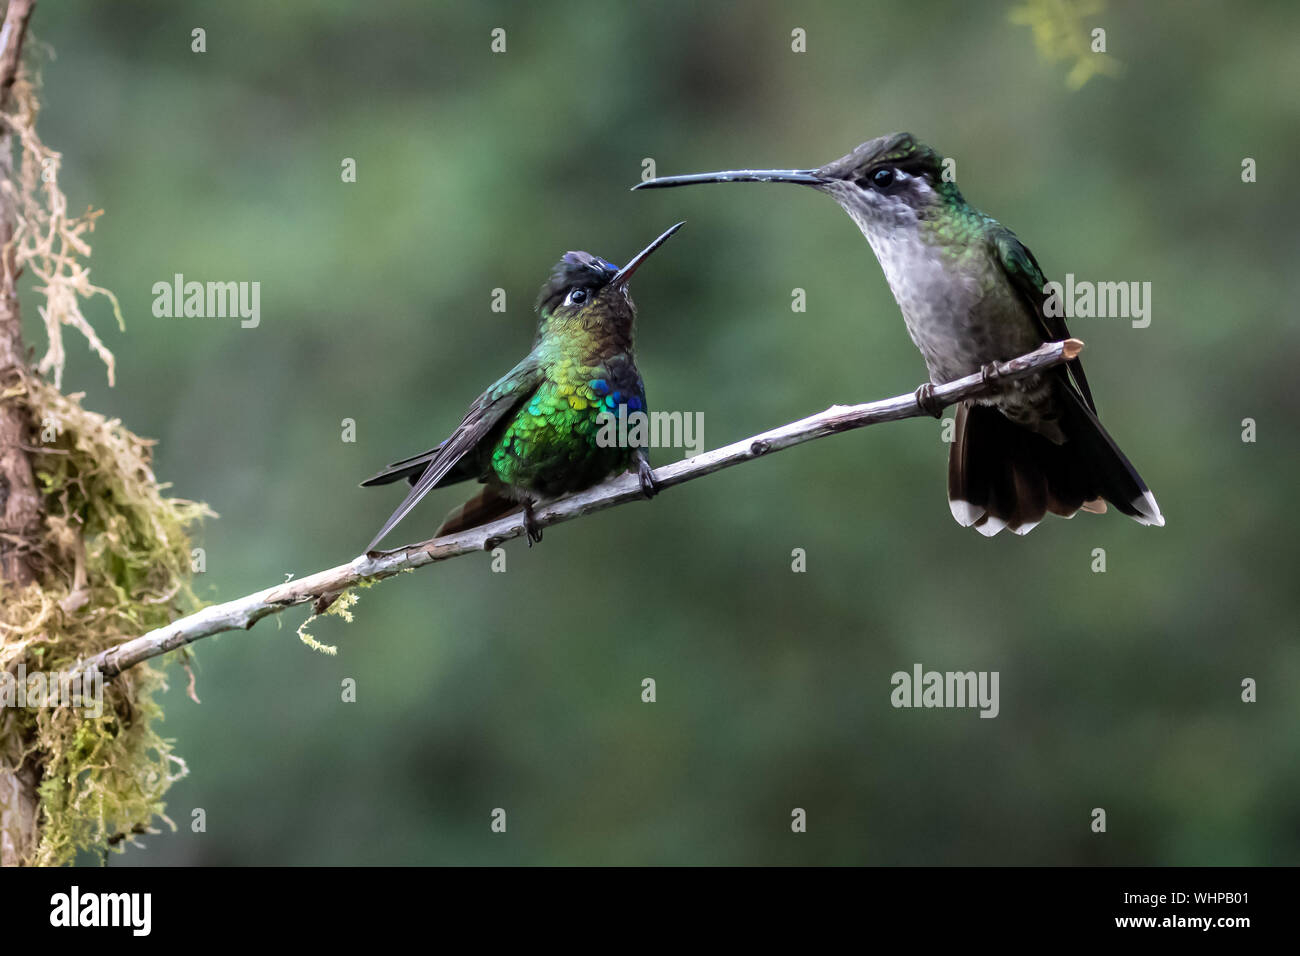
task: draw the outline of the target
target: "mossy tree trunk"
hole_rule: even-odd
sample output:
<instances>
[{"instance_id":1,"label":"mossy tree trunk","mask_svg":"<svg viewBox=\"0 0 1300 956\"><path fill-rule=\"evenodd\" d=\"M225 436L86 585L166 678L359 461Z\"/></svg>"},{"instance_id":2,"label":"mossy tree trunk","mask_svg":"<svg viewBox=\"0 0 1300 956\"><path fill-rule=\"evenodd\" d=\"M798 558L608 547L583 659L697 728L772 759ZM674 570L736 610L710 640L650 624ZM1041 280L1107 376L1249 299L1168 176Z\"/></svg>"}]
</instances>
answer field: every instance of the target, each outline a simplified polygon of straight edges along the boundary
<instances>
[{"instance_id":1,"label":"mossy tree trunk","mask_svg":"<svg viewBox=\"0 0 1300 956\"><path fill-rule=\"evenodd\" d=\"M36 581L35 546L41 527L41 498L37 491L32 464L27 451L31 426L25 384L28 373L17 293L18 272L13 242L16 219L15 189L0 189L0 587L18 590ZM0 865L15 865L32 857L37 840L39 774L22 752L0 753ZM5 109L16 76L33 0L10 0L0 34L0 113ZM8 126L0 127L0 183L13 184L13 142ZM15 720L14 712L0 710L0 721ZM14 734L0 732L0 739L13 740Z\"/></svg>"}]
</instances>

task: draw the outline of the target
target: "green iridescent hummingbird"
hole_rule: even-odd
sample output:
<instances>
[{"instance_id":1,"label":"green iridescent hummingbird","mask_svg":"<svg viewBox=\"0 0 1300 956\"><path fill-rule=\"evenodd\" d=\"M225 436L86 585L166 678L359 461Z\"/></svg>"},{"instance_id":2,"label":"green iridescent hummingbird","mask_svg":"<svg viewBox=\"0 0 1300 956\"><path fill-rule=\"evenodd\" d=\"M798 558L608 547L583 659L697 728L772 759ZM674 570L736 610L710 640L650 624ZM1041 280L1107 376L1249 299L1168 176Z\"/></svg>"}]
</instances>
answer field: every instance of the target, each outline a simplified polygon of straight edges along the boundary
<instances>
[{"instance_id":1,"label":"green iridescent hummingbird","mask_svg":"<svg viewBox=\"0 0 1300 956\"><path fill-rule=\"evenodd\" d=\"M413 488L366 549L370 552L430 490L471 479L484 483L483 491L449 514L435 534L448 534L494 520L522 507L530 543L543 537L532 513L535 505L590 487L618 472L636 469L644 495L652 497L655 489L646 449L601 440L604 417L647 411L644 384L634 362L635 307L628 291L628 281L647 258L685 224L678 222L621 268L586 252L566 252L537 297L538 327L533 347L527 356L477 398L456 430L436 448L394 463L361 484L365 487L407 479Z\"/></svg>"},{"instance_id":2,"label":"green iridescent hummingbird","mask_svg":"<svg viewBox=\"0 0 1300 956\"><path fill-rule=\"evenodd\" d=\"M817 169L743 170L654 178L633 188L651 188L722 182L774 182L806 185L831 196L854 220L872 248L902 312L908 332L927 364L931 382L939 384L982 371L991 376L994 364L1070 336L1063 319L1046 308L1046 280L1033 255L1010 230L968 204L953 181L944 181L942 156L905 133L882 136ZM1050 512L1068 517L1081 510L1102 512L1107 501L1142 524L1162 526L1165 520L1145 483L1100 423L1081 363L1076 359L1038 374L1009 382L987 397L961 403L956 411L956 435L949 454L948 497L954 519L990 537L1005 528L1025 535ZM939 417L932 397L933 383L918 388L918 403Z\"/></svg>"}]
</instances>

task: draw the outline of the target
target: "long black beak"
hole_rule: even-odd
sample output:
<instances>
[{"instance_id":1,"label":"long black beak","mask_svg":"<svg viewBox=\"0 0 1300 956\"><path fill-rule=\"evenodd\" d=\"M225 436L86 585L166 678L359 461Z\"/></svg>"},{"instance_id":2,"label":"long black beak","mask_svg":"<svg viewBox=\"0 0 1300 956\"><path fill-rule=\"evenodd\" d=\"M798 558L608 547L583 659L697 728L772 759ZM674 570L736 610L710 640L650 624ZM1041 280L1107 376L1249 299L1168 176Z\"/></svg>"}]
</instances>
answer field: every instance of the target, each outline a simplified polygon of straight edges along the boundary
<instances>
[{"instance_id":1,"label":"long black beak","mask_svg":"<svg viewBox=\"0 0 1300 956\"><path fill-rule=\"evenodd\" d=\"M673 235L685 225L684 221L673 225L620 269L610 281L609 285L615 287L625 285L644 261Z\"/></svg>"},{"instance_id":2,"label":"long black beak","mask_svg":"<svg viewBox=\"0 0 1300 956\"><path fill-rule=\"evenodd\" d=\"M653 188L664 188L695 184L733 182L781 182L816 186L824 184L826 180L819 176L816 170L732 170L719 172L660 177L639 183L632 189Z\"/></svg>"}]
</instances>

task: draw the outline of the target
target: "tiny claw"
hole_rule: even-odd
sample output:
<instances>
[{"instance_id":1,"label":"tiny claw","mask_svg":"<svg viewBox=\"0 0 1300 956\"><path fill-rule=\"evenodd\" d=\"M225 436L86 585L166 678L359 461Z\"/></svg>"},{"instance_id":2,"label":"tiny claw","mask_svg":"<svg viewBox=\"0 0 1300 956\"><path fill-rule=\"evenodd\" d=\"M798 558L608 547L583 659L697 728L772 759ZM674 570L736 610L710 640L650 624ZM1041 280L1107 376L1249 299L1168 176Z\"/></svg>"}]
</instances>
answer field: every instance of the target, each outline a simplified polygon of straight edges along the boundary
<instances>
[{"instance_id":1,"label":"tiny claw","mask_svg":"<svg viewBox=\"0 0 1300 956\"><path fill-rule=\"evenodd\" d=\"M915 399L918 406L927 414L937 419L942 417L944 405L936 400L934 393L934 384L927 382L917 388L915 392Z\"/></svg>"},{"instance_id":2,"label":"tiny claw","mask_svg":"<svg viewBox=\"0 0 1300 956\"><path fill-rule=\"evenodd\" d=\"M540 543L542 539L542 529L536 522L531 501L525 501L524 506L524 525L530 548L536 543Z\"/></svg>"},{"instance_id":3,"label":"tiny claw","mask_svg":"<svg viewBox=\"0 0 1300 956\"><path fill-rule=\"evenodd\" d=\"M643 457L638 460L638 467L637 471L642 493L646 499L651 499L656 495L658 490L653 475L653 471L647 459Z\"/></svg>"},{"instance_id":4,"label":"tiny claw","mask_svg":"<svg viewBox=\"0 0 1300 956\"><path fill-rule=\"evenodd\" d=\"M981 379L983 383L987 384L999 378L1001 373L997 362L990 362L981 367Z\"/></svg>"}]
</instances>

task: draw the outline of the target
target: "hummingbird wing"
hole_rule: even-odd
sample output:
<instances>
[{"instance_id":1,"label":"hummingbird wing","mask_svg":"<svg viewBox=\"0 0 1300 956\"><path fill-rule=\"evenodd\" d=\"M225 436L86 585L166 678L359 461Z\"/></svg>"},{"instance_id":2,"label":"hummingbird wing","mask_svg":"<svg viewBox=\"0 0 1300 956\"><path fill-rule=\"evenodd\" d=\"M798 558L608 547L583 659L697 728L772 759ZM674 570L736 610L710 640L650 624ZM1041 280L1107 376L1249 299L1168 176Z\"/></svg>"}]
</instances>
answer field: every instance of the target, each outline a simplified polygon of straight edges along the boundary
<instances>
[{"instance_id":1,"label":"hummingbird wing","mask_svg":"<svg viewBox=\"0 0 1300 956\"><path fill-rule=\"evenodd\" d=\"M990 241L1001 265L1009 280L1036 318L1045 341L1058 341L1071 337L1062 316L1047 315L1044 305L1048 295L1044 290L1047 280L1033 255L1010 230L998 224L990 236ZM1067 363L1068 373L1064 380L1081 395L1092 412L1096 412L1095 403L1080 360L1076 358Z\"/></svg>"},{"instance_id":2,"label":"hummingbird wing","mask_svg":"<svg viewBox=\"0 0 1300 956\"><path fill-rule=\"evenodd\" d=\"M428 456L428 461L406 497L365 550L370 551L413 509L418 502L457 466L493 429L502 419L518 410L535 392L543 377L540 366L535 356L530 354L513 369L482 393L471 406L463 421L451 435L435 449L407 461L414 463ZM375 480L388 475L391 467L369 483L385 483ZM400 469L406 463L400 462L394 466L404 473L410 468Z\"/></svg>"}]
</instances>

